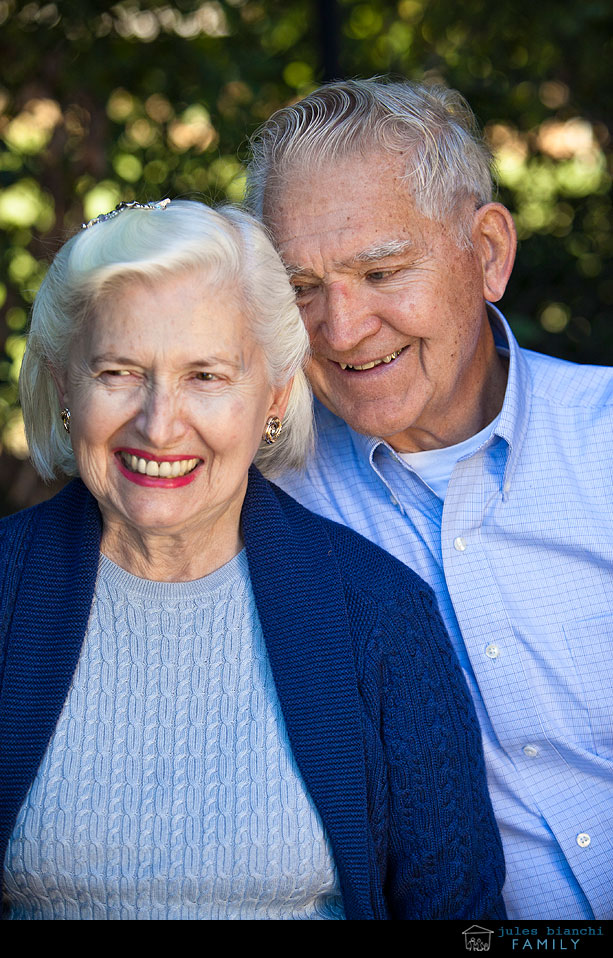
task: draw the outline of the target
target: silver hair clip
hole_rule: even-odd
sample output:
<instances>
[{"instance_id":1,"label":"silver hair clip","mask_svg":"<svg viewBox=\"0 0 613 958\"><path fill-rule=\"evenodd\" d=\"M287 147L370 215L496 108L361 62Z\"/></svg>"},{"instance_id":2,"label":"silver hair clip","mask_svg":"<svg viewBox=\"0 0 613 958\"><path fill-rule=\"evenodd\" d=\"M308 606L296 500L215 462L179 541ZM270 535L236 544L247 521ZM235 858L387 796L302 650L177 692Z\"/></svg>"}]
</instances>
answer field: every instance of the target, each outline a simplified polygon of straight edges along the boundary
<instances>
[{"instance_id":1,"label":"silver hair clip","mask_svg":"<svg viewBox=\"0 0 613 958\"><path fill-rule=\"evenodd\" d=\"M136 201L122 201L110 212L101 214L87 222L82 224L81 229L88 229L97 224L106 221L115 217L125 210L134 209L156 210L157 209L163 210L170 204L171 200L167 198L160 201L143 204Z\"/></svg>"}]
</instances>

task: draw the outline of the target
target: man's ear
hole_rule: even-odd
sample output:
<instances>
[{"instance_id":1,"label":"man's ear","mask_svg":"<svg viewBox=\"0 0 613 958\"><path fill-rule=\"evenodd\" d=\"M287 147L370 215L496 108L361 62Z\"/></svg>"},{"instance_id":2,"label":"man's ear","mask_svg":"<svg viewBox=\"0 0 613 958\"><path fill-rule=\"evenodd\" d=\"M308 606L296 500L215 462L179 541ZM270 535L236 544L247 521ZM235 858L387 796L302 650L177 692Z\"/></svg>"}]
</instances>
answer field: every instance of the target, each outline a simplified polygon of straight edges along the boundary
<instances>
[{"instance_id":1,"label":"man's ear","mask_svg":"<svg viewBox=\"0 0 613 958\"><path fill-rule=\"evenodd\" d=\"M510 212L500 203L489 203L476 210L472 233L475 250L481 258L484 298L490 302L496 302L502 298L514 264L517 241L514 223Z\"/></svg>"}]
</instances>

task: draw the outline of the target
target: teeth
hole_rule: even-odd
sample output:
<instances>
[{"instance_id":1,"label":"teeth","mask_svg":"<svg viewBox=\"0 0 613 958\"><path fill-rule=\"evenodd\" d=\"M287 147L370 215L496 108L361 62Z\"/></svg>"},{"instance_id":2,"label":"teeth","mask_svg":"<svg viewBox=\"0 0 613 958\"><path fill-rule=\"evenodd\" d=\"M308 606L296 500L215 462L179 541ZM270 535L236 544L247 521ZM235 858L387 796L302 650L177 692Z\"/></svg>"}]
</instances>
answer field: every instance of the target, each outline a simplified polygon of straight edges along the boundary
<instances>
[{"instance_id":1,"label":"teeth","mask_svg":"<svg viewBox=\"0 0 613 958\"><path fill-rule=\"evenodd\" d=\"M170 461L160 461L150 460L127 453L121 452L120 455L125 466L132 471L155 478L174 478L185 475L193 470L199 462L198 458Z\"/></svg>"},{"instance_id":2,"label":"teeth","mask_svg":"<svg viewBox=\"0 0 613 958\"><path fill-rule=\"evenodd\" d=\"M383 363L387 364L398 357L402 351L402 349L400 349L378 360L360 365L353 365L345 363L339 363L341 369L360 370L368 370Z\"/></svg>"}]
</instances>

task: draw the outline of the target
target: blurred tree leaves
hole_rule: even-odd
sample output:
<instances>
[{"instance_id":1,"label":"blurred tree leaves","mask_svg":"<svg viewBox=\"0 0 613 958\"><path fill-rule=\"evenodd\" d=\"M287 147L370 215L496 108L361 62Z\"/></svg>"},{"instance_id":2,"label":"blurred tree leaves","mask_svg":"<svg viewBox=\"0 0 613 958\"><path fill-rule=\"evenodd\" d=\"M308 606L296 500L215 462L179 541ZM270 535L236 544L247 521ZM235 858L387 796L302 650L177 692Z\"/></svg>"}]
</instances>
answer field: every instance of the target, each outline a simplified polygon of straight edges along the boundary
<instances>
[{"instance_id":1,"label":"blurred tree leaves","mask_svg":"<svg viewBox=\"0 0 613 958\"><path fill-rule=\"evenodd\" d=\"M16 397L16 384L29 308L49 260L61 242L85 220L114 206L121 199L155 200L163 196L197 196L213 202L242 199L246 136L277 107L308 92L321 81L319 20L321 5L312 0L123 0L117 3L0 1L0 227L3 231L0 271L0 343L0 435L6 451L25 456ZM613 332L609 318L613 304L610 75L613 58L613 8L603 0L543 0L539 5L523 0L495 6L476 0L454 5L434 0L338 0L340 76L384 74L443 82L462 90L485 127L497 160L501 199L514 212L521 241L520 254L504 306L522 344L579 361L613 363Z\"/></svg>"}]
</instances>

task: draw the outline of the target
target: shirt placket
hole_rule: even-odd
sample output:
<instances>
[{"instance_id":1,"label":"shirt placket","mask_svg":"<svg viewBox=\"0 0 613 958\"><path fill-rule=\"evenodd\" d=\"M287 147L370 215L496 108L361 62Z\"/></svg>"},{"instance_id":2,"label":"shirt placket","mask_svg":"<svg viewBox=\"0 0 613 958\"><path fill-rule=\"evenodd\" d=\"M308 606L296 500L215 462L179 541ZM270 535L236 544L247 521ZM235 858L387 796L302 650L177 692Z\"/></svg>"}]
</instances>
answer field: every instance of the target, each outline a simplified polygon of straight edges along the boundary
<instances>
[{"instance_id":1,"label":"shirt placket","mask_svg":"<svg viewBox=\"0 0 613 958\"><path fill-rule=\"evenodd\" d=\"M593 812L587 791L555 745L545 735L539 715L539 701L524 671L521 643L507 612L487 550L486 522L488 509L494 500L502 504L510 490L501 459L499 470L485 469L488 451L484 449L456 465L446 498L441 529L441 542L445 579L461 635L452 638L466 650L478 691L475 702L483 729L488 765L493 772L492 782L509 776L513 769L520 775L529 804L544 817L594 910L601 913L611 906L611 882L613 878L610 844L604 826ZM493 786L493 801L498 804L497 788ZM493 747L488 749L490 734Z\"/></svg>"}]
</instances>

